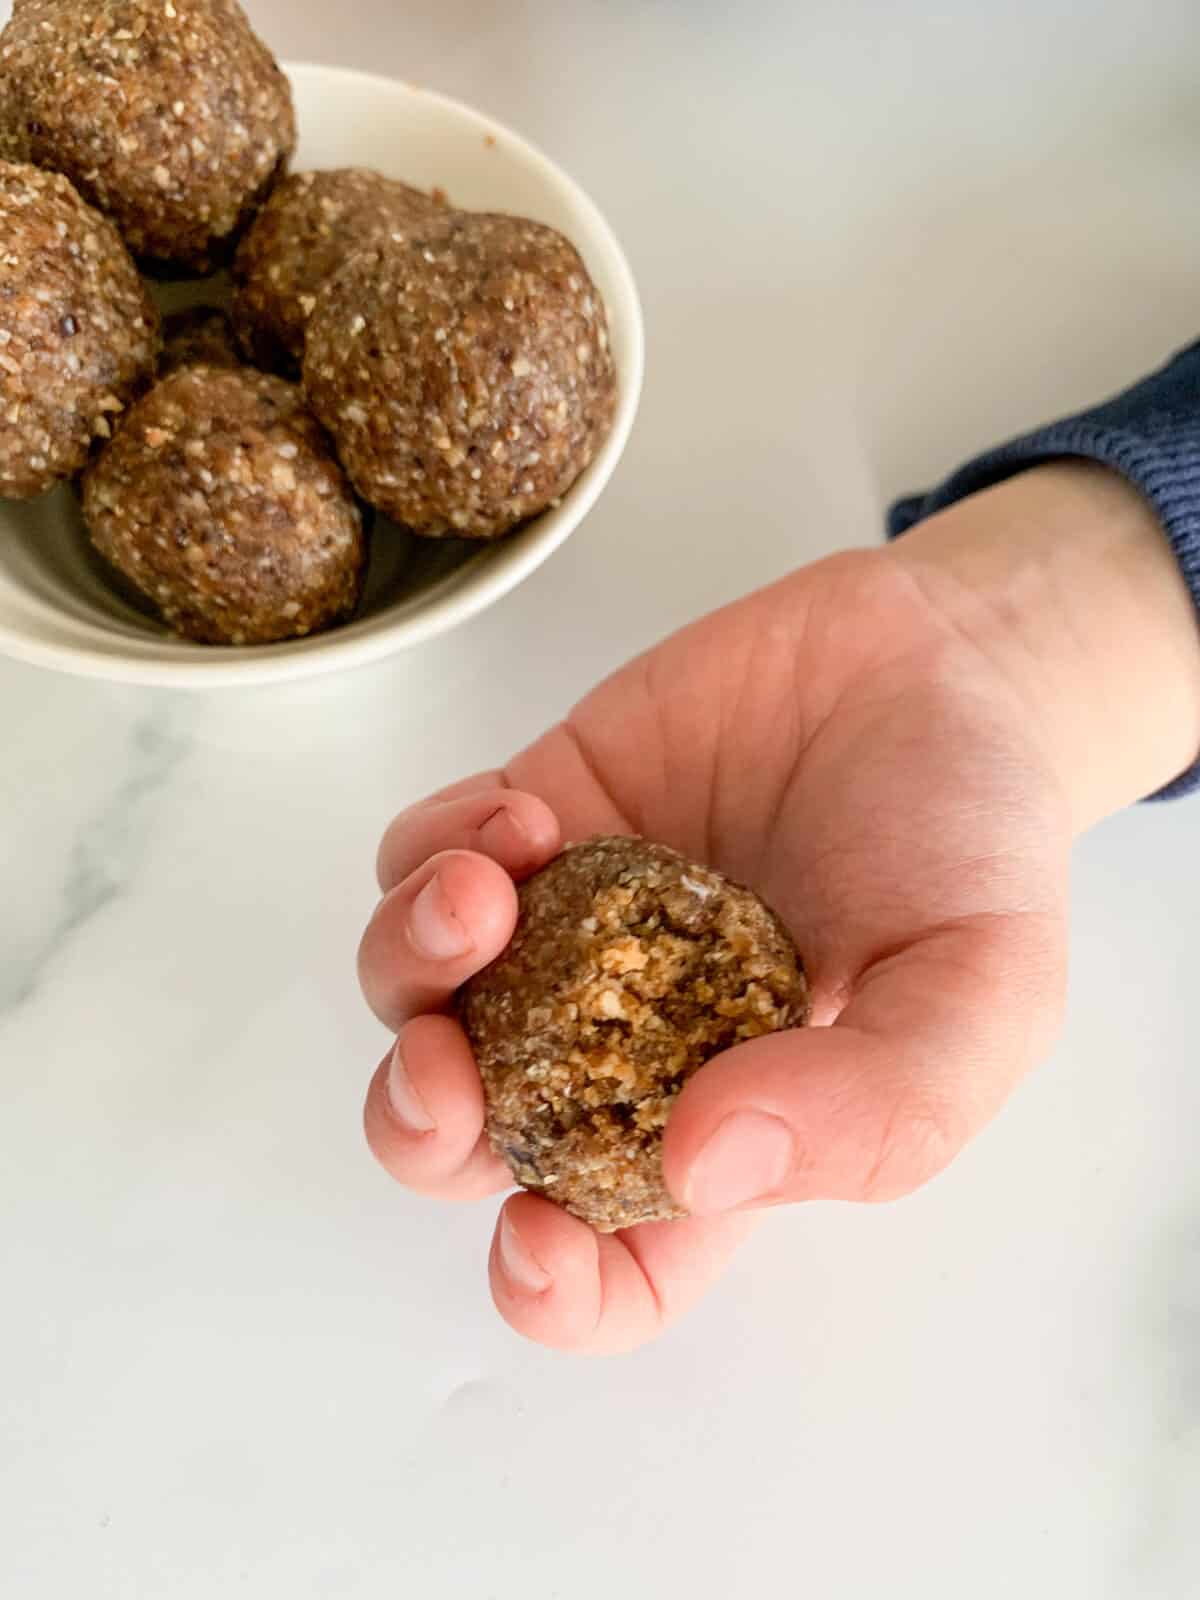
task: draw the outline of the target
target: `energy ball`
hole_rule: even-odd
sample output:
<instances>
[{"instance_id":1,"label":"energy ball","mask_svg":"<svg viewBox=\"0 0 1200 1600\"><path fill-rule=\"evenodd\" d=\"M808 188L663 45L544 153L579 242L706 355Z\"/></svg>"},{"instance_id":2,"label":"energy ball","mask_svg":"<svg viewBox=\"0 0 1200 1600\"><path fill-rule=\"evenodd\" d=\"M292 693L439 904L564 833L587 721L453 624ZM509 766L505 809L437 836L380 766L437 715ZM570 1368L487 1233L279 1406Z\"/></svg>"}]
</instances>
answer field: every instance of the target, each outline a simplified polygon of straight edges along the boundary
<instances>
[{"instance_id":1,"label":"energy ball","mask_svg":"<svg viewBox=\"0 0 1200 1600\"><path fill-rule=\"evenodd\" d=\"M97 550L152 602L175 632L204 644L258 645L301 636L348 618L359 596L365 561L365 545L360 512L321 428L306 410L298 387L256 371L191 366L163 379L132 411L84 479L82 509Z\"/></svg>"},{"instance_id":2,"label":"energy ball","mask_svg":"<svg viewBox=\"0 0 1200 1600\"><path fill-rule=\"evenodd\" d=\"M0 101L9 107L0 120L36 164L64 172L86 198L114 221L135 255L173 268L204 272L227 253L231 240L267 191L295 145L296 129L290 86L272 55L256 36L236 0L22 0L0 38Z\"/></svg>"},{"instance_id":3,"label":"energy ball","mask_svg":"<svg viewBox=\"0 0 1200 1600\"><path fill-rule=\"evenodd\" d=\"M809 995L800 959L781 921L751 892L659 845L623 836L573 845L520 888L517 931L504 953L460 990L458 1008L484 1078L489 1139L523 1186L543 1193L602 1232L683 1215L664 1186L660 1144L672 1104L686 1080L709 1058L741 1041L806 1022Z\"/></svg>"},{"instance_id":4,"label":"energy ball","mask_svg":"<svg viewBox=\"0 0 1200 1600\"><path fill-rule=\"evenodd\" d=\"M109 437L115 419L151 378L158 349L158 315L116 230L82 201L66 178L27 166L0 162L0 497L22 499L37 496L83 469L95 441Z\"/></svg>"},{"instance_id":5,"label":"energy ball","mask_svg":"<svg viewBox=\"0 0 1200 1600\"><path fill-rule=\"evenodd\" d=\"M303 380L314 410L332 434L350 477L363 498L419 535L496 538L557 501L587 466L611 424L617 388L603 303L574 247L556 231L534 222L502 215L450 213L417 232L356 255L327 283L309 322Z\"/></svg>"},{"instance_id":6,"label":"energy ball","mask_svg":"<svg viewBox=\"0 0 1200 1600\"><path fill-rule=\"evenodd\" d=\"M430 219L436 201L421 191L363 168L295 173L279 183L241 243L233 267L235 289L234 314L239 340L248 359L265 369L298 375L303 357L306 325L321 287L352 253Z\"/></svg>"},{"instance_id":7,"label":"energy ball","mask_svg":"<svg viewBox=\"0 0 1200 1600\"><path fill-rule=\"evenodd\" d=\"M174 313L166 318L163 325L163 348L159 363L159 375L164 376L183 367L198 365L222 368L236 368L242 364L229 317L226 312L216 307L200 306Z\"/></svg>"}]
</instances>

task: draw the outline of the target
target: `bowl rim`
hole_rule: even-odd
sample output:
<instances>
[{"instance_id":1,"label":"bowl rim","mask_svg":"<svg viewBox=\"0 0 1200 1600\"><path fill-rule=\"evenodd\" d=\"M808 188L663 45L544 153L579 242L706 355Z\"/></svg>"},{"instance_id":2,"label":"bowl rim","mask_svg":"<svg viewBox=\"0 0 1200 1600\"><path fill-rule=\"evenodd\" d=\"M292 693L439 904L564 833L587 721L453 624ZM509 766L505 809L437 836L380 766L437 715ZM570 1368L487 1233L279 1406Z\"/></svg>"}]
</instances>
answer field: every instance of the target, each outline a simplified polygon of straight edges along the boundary
<instances>
[{"instance_id":1,"label":"bowl rim","mask_svg":"<svg viewBox=\"0 0 1200 1600\"><path fill-rule=\"evenodd\" d=\"M164 658L35 637L0 618L0 654L24 663L82 677L162 688L198 690L256 686L303 679L363 667L438 636L479 614L518 586L572 535L603 493L628 442L642 393L645 357L644 321L635 279L622 246L608 220L580 184L530 140L485 113L453 97L402 79L342 66L285 60L282 67L292 82L340 80L343 91L362 85L421 96L475 128L483 141L490 138L510 149L586 220L587 238L573 241L593 255L604 252L607 275L617 284L627 344L619 367L617 406L608 436L581 479L565 494L559 512L531 522L519 547L507 546L503 559L488 562L465 583L431 598L428 606L357 634L353 624L302 639L247 648L195 646L196 656ZM151 652L159 642L145 640Z\"/></svg>"}]
</instances>

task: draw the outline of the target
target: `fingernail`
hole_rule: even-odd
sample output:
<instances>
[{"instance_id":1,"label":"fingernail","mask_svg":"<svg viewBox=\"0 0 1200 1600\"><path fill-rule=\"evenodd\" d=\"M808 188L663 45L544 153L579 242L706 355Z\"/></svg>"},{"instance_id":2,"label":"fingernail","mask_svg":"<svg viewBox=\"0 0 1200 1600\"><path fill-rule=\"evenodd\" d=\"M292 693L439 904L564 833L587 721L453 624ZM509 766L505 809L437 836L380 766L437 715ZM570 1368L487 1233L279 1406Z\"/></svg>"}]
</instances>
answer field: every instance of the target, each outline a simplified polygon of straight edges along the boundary
<instances>
[{"instance_id":1,"label":"fingernail","mask_svg":"<svg viewBox=\"0 0 1200 1600\"><path fill-rule=\"evenodd\" d=\"M385 1081L386 1094L391 1113L406 1131L415 1134L424 1134L435 1130L436 1124L413 1084L404 1064L399 1042L393 1050Z\"/></svg>"},{"instance_id":2,"label":"fingernail","mask_svg":"<svg viewBox=\"0 0 1200 1600\"><path fill-rule=\"evenodd\" d=\"M498 1258L502 1271L513 1287L528 1295L541 1295L549 1289L553 1281L531 1253L506 1214L502 1213L498 1234Z\"/></svg>"},{"instance_id":3,"label":"fingernail","mask_svg":"<svg viewBox=\"0 0 1200 1600\"><path fill-rule=\"evenodd\" d=\"M454 910L438 873L425 885L414 900L409 916L409 936L415 950L426 959L444 961L460 957L471 951L473 942Z\"/></svg>"},{"instance_id":4,"label":"fingernail","mask_svg":"<svg viewBox=\"0 0 1200 1600\"><path fill-rule=\"evenodd\" d=\"M692 1162L683 1197L688 1210L699 1216L729 1211L777 1191L793 1166L795 1150L792 1132L780 1118L759 1111L739 1111L726 1116Z\"/></svg>"},{"instance_id":5,"label":"fingernail","mask_svg":"<svg viewBox=\"0 0 1200 1600\"><path fill-rule=\"evenodd\" d=\"M529 833L513 812L506 807L501 807L484 821L478 829L478 838L484 852L493 858L502 861L525 858L530 852L532 843Z\"/></svg>"}]
</instances>

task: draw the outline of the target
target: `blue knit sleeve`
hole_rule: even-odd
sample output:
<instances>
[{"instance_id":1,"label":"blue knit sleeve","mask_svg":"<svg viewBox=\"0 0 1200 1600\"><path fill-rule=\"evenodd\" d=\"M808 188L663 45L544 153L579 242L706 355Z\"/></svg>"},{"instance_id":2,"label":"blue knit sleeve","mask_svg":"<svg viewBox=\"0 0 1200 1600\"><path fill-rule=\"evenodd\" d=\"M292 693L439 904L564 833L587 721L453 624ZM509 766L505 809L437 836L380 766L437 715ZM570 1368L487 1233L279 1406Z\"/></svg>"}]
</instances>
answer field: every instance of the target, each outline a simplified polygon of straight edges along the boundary
<instances>
[{"instance_id":1,"label":"blue knit sleeve","mask_svg":"<svg viewBox=\"0 0 1200 1600\"><path fill-rule=\"evenodd\" d=\"M1095 408L1068 419L1052 423L974 458L929 493L899 501L888 514L888 537L896 537L935 512L1036 464L1063 457L1082 457L1102 463L1122 474L1142 492L1158 515L1198 607L1200 603L1200 346L1199 342L1182 351L1161 370ZM1200 759L1193 768L1151 798L1169 799L1200 788Z\"/></svg>"}]
</instances>

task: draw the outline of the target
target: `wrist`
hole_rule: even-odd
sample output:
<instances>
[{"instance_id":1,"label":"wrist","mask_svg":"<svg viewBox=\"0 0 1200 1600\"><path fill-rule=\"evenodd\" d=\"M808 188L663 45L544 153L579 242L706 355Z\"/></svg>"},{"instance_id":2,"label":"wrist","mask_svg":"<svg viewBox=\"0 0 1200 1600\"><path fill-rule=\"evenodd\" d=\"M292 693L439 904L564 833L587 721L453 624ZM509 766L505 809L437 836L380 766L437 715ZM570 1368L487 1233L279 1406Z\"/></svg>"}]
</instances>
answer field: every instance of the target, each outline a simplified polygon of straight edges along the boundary
<instances>
[{"instance_id":1,"label":"wrist","mask_svg":"<svg viewBox=\"0 0 1200 1600\"><path fill-rule=\"evenodd\" d=\"M1164 786L1192 764L1200 747L1200 631L1195 608L1168 542L1148 502L1118 475L1092 463L1072 460L1038 466L960 502L917 526L892 547L893 554L945 615L994 663L1015 691L1064 797L1077 830Z\"/></svg>"}]
</instances>

